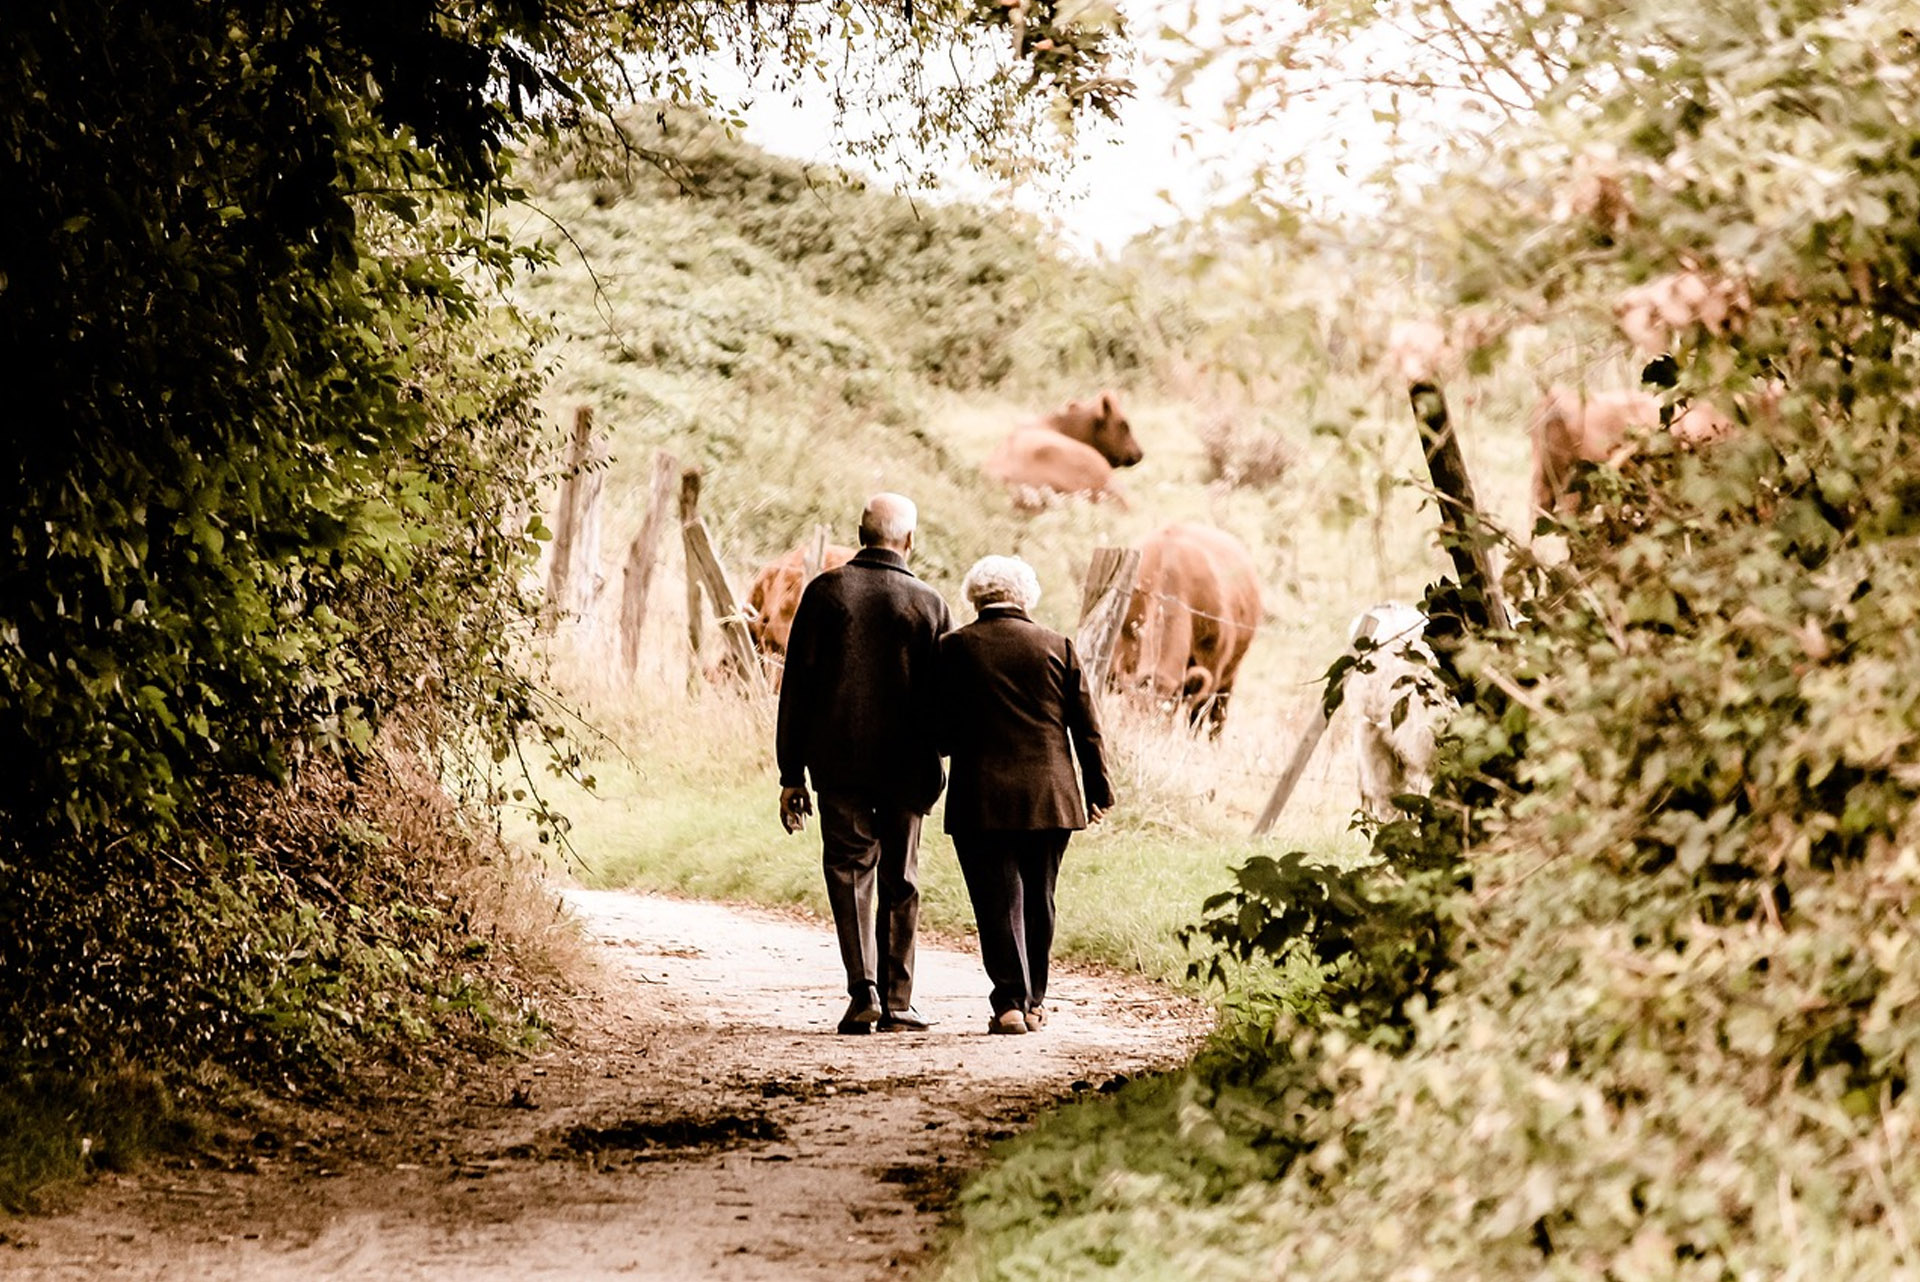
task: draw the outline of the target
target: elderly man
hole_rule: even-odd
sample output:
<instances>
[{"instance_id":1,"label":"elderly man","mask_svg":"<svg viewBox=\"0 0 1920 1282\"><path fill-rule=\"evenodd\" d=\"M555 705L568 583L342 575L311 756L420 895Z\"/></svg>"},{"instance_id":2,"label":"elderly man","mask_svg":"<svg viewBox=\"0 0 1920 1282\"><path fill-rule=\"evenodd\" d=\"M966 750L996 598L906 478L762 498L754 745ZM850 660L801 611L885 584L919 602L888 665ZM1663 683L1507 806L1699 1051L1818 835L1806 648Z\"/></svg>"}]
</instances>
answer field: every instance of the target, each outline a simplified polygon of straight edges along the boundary
<instances>
[{"instance_id":1,"label":"elderly man","mask_svg":"<svg viewBox=\"0 0 1920 1282\"><path fill-rule=\"evenodd\" d=\"M911 1005L919 900L917 861L920 828L945 783L933 732L935 667L939 639L952 625L946 602L907 569L918 517L914 503L899 494L881 493L870 499L860 520L860 550L844 566L821 573L806 587L793 618L780 694L776 739L782 824L789 833L799 831L814 808L806 787L808 774L818 795L824 871L850 998L839 1033L926 1029L930 1023Z\"/></svg>"},{"instance_id":2,"label":"elderly man","mask_svg":"<svg viewBox=\"0 0 1920 1282\"><path fill-rule=\"evenodd\" d=\"M1071 833L1099 820L1114 803L1093 699L1072 640L1032 620L1027 613L1040 597L1032 567L1015 557L989 556L976 563L963 580L963 593L979 614L976 621L944 637L939 649L940 742L951 759L952 780L944 814L975 913L983 964L991 985L989 1033L1018 1034L1038 1031L1047 1021L1046 997L1055 919L1055 884Z\"/></svg>"}]
</instances>

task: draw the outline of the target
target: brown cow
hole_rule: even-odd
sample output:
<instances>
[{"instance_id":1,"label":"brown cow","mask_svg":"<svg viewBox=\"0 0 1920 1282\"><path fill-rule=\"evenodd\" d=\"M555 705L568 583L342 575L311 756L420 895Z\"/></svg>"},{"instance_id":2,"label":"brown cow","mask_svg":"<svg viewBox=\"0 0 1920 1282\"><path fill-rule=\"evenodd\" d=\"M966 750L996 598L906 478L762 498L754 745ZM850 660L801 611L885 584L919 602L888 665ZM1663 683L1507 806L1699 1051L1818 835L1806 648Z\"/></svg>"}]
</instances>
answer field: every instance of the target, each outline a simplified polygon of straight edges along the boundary
<instances>
[{"instance_id":1,"label":"brown cow","mask_svg":"<svg viewBox=\"0 0 1920 1282\"><path fill-rule=\"evenodd\" d=\"M1661 404L1657 397L1640 391L1613 391L1583 397L1577 390L1556 386L1544 393L1533 413L1529 428L1533 452L1531 495L1536 511L1549 512L1568 507L1569 489L1575 465L1581 462L1618 466L1632 455L1635 434L1659 429ZM1732 419L1707 402L1695 402L1676 415L1667 429L1679 443L1692 448L1722 439L1735 430Z\"/></svg>"},{"instance_id":2,"label":"brown cow","mask_svg":"<svg viewBox=\"0 0 1920 1282\"><path fill-rule=\"evenodd\" d=\"M1012 432L982 467L988 476L1007 485L1017 507L1032 512L1059 498L1075 496L1109 500L1124 508L1128 502L1114 478L1114 467L1094 448L1046 427L1026 427Z\"/></svg>"},{"instance_id":3,"label":"brown cow","mask_svg":"<svg viewBox=\"0 0 1920 1282\"><path fill-rule=\"evenodd\" d=\"M982 467L986 474L1008 486L1018 507L1033 511L1060 497L1080 495L1097 500L1104 498L1125 506L1125 496L1113 480L1113 469L1138 464L1144 454L1113 392L1104 390L1094 401L1074 401L1036 421L1013 430Z\"/></svg>"},{"instance_id":4,"label":"brown cow","mask_svg":"<svg viewBox=\"0 0 1920 1282\"><path fill-rule=\"evenodd\" d=\"M1111 681L1117 689L1145 692L1165 704L1184 707L1190 723L1197 726L1205 715L1212 735L1220 734L1234 680L1262 616L1261 593L1252 557L1241 542L1218 528L1182 521L1164 527L1144 541L1139 575L1115 649Z\"/></svg>"},{"instance_id":5,"label":"brown cow","mask_svg":"<svg viewBox=\"0 0 1920 1282\"><path fill-rule=\"evenodd\" d=\"M1622 293L1613 307L1620 329L1641 353L1651 356L1672 350L1681 337L1696 326L1708 336L1723 336L1740 332L1746 325L1752 311L1752 294L1745 282L1689 269L1656 278Z\"/></svg>"},{"instance_id":6,"label":"brown cow","mask_svg":"<svg viewBox=\"0 0 1920 1282\"><path fill-rule=\"evenodd\" d=\"M1114 468L1131 467L1142 460L1143 452L1111 390L1102 392L1094 401L1072 401L1043 418L1038 424L1095 449Z\"/></svg>"},{"instance_id":7,"label":"brown cow","mask_svg":"<svg viewBox=\"0 0 1920 1282\"><path fill-rule=\"evenodd\" d=\"M743 608L749 633L768 670L773 690L779 689L789 635L801 595L806 585L805 562L807 547L802 543L761 568L750 586ZM828 543L820 569L830 569L845 564L854 554L854 549Z\"/></svg>"}]
</instances>

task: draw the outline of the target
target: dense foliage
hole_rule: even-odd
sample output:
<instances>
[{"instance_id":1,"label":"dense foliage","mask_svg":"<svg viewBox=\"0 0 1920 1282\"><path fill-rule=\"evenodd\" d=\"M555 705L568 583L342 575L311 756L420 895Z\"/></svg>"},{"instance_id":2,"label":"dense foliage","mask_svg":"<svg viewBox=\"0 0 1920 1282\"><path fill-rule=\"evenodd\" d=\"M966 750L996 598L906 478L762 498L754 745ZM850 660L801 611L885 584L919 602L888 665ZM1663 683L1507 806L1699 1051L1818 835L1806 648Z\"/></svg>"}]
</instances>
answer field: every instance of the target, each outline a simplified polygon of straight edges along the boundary
<instances>
[{"instance_id":1,"label":"dense foliage","mask_svg":"<svg viewBox=\"0 0 1920 1282\"><path fill-rule=\"evenodd\" d=\"M1436 900L1421 892L1422 866L1446 846L1382 828L1377 869L1316 879L1298 859L1250 863L1210 931L1239 956L1337 961L1176 1085L1137 1098L1155 1138L1176 1127L1188 1158L1173 1163L1112 1137L1091 1166L1063 1167L1045 1136L969 1197L969 1219L999 1236L955 1256L957 1275L1678 1278L1912 1275L1920 965L1911 946L1920 844L1913 544L1920 400L1920 53L1905 5L1495 6L1473 13L1418 1L1327 12L1310 25L1247 8L1227 54L1317 71L1324 86L1379 78L1381 115L1417 129L1422 105L1465 94L1483 121L1430 190L1398 213L1431 256L1444 245L1452 300L1503 310L1513 349L1538 359L1541 332L1580 346L1579 379L1597 390L1639 376L1671 407L1710 402L1737 425L1729 440L1688 453L1657 433L1630 467L1584 475L1585 512L1514 546L1507 584L1524 617L1512 634L1477 638L1454 655L1470 696L1451 725L1434 802L1470 824L1462 888ZM1413 909L1447 930L1445 957L1416 1000L1382 1006L1345 995L1396 989L1411 935L1387 930ZM1664 312L1650 344L1627 291L1690 277L1705 288ZM1291 104L1285 77L1245 79L1254 113ZM1383 60L1382 17L1417 37ZM1060 1217L1036 1247L1032 1219L1007 1200ZM1259 1180L1201 1178L1226 1166Z\"/></svg>"},{"instance_id":2,"label":"dense foliage","mask_svg":"<svg viewBox=\"0 0 1920 1282\"><path fill-rule=\"evenodd\" d=\"M540 707L511 650L528 614L519 584L543 531L527 514L552 462L536 404L544 329L509 305L507 283L538 255L498 226L514 147L608 112L617 90L699 97L690 63L721 55L792 75L825 77L851 53L841 92L884 86L903 130L991 132L1052 103L1066 119L1113 104L1127 85L1104 71L1116 24L1091 13L947 3L804 6L419 0L386 3L66 0L8 16L0 43L0 332L13 374L0 479L0 757L0 913L19 924L0 944L0 1075L93 1069L118 1058L170 1067L210 1056L276 1081L335 1068L347 1053L473 1027L509 1036L519 1016L513 991L495 992L458 867L483 863L488 846L459 822L411 827L378 781L395 772L429 797L437 781L411 771L408 737L510 750ZM949 50L968 56L956 99L930 88L917 68Z\"/></svg>"},{"instance_id":3,"label":"dense foliage","mask_svg":"<svg viewBox=\"0 0 1920 1282\"><path fill-rule=\"evenodd\" d=\"M79 3L10 23L1 326L21 371L8 430L0 742L12 766L0 791L0 891L12 919L39 924L8 939L4 1042L9 1055L83 1063L113 1046L138 1055L174 1043L204 995L170 992L163 1017L141 993L169 989L195 898L238 894L198 806L209 786L234 775L288 780L302 752L364 749L381 720L422 697L475 713L513 699L497 640L517 611L511 572L528 540L503 517L527 492L535 464L528 332L489 315L483 293L511 253L477 221L511 120L479 92L497 72L528 93L542 82L517 49L532 30L506 18L457 38L416 14L291 8L243 14L210 4L150 6L137 22Z\"/></svg>"}]
</instances>

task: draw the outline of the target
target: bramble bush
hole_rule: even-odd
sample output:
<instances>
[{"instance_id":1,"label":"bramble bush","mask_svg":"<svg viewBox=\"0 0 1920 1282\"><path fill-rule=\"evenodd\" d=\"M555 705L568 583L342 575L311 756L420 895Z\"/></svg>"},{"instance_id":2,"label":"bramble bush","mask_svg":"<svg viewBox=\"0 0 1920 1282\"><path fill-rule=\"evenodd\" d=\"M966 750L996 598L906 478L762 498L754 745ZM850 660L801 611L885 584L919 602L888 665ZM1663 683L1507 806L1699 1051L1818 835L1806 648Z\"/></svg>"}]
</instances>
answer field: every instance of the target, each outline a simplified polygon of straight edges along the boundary
<instances>
[{"instance_id":1,"label":"bramble bush","mask_svg":"<svg viewBox=\"0 0 1920 1282\"><path fill-rule=\"evenodd\" d=\"M1413 4L1399 15L1480 67L1524 119L1470 139L1459 164L1402 221L1431 246L1443 231L1456 298L1588 330L1593 350L1624 349L1611 308L1624 289L1684 271L1739 285L1733 320L1679 315L1663 357L1634 363L1672 411L1709 399L1737 424L1730 439L1689 453L1656 431L1627 465L1582 475L1583 515L1547 522L1510 556L1507 590L1522 614L1512 633L1472 636L1452 653L1464 698L1446 733L1431 807L1376 833L1376 865L1324 875L1293 858L1252 862L1204 929L1232 958L1306 961L1315 981L1170 1088L1198 1106L1159 1119L1203 1172L1223 1142L1285 1154L1270 1177L1228 1190L1157 1178L1116 1140L1102 1162L1053 1168L1065 1186L1051 1200L1111 1229L1100 1249L1075 1227L1000 1207L1005 1232L956 1252L951 1276L1703 1279L1915 1276L1920 970L1910 928L1920 882L1920 661L1914 550L1920 416L1920 94L1910 16L1898 4L1868 3L1678 12L1628 4L1599 23L1567 6L1500 6L1469 19L1450 6ZM1426 860L1445 856L1454 837L1465 878L1436 896L1419 892ZM1290 36L1282 56L1314 66L1347 25ZM967 1216L981 1223L1010 1186L995 1175L965 1195ZM1410 979L1404 958L1433 923L1444 943ZM1420 84L1419 60L1390 68L1397 84ZM1042 1127L1032 1161L1059 1151Z\"/></svg>"}]
</instances>

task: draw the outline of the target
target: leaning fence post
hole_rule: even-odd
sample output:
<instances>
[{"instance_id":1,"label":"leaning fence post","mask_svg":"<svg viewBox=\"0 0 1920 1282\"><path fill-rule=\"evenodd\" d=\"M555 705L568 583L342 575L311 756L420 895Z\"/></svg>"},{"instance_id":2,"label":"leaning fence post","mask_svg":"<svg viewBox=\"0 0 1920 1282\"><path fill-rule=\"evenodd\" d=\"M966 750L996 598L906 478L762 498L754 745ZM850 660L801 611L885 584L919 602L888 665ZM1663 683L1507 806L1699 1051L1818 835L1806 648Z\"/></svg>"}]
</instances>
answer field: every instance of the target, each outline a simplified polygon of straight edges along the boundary
<instances>
[{"instance_id":1,"label":"leaning fence post","mask_svg":"<svg viewBox=\"0 0 1920 1282\"><path fill-rule=\"evenodd\" d=\"M697 671L700 633L699 606L702 589L710 600L726 646L741 671L743 680L753 689L763 689L766 681L735 593L712 544L711 538L697 511L700 482L699 473L691 469L682 475L681 509L683 541L687 568L689 615L689 638Z\"/></svg>"},{"instance_id":2,"label":"leaning fence post","mask_svg":"<svg viewBox=\"0 0 1920 1282\"><path fill-rule=\"evenodd\" d=\"M1315 699L1309 723L1303 731L1253 829L1253 836L1265 835L1277 820L1307 766L1316 747L1330 724L1323 699Z\"/></svg>"},{"instance_id":3,"label":"leaning fence post","mask_svg":"<svg viewBox=\"0 0 1920 1282\"><path fill-rule=\"evenodd\" d=\"M1508 614L1492 571L1487 551L1486 522L1477 505L1456 434L1452 428L1444 395L1437 384L1424 380L1411 383L1409 393L1431 479L1440 497L1440 530L1442 541L1454 564L1462 588L1463 606L1472 616L1462 621L1470 627L1506 629L1510 626Z\"/></svg>"},{"instance_id":4,"label":"leaning fence post","mask_svg":"<svg viewBox=\"0 0 1920 1282\"><path fill-rule=\"evenodd\" d=\"M1097 695L1105 689L1119 632L1125 618L1141 562L1141 551L1136 548L1099 547L1095 549L1084 584L1081 614L1076 639L1082 665L1090 687Z\"/></svg>"},{"instance_id":5,"label":"leaning fence post","mask_svg":"<svg viewBox=\"0 0 1920 1282\"><path fill-rule=\"evenodd\" d=\"M1479 509L1441 388L1430 380L1412 382L1409 394L1430 476L1440 499L1440 535L1458 576L1464 625L1475 628L1507 629L1511 623L1488 558L1485 520ZM1277 820L1328 725L1324 700L1317 702L1313 716L1295 748L1255 826L1254 835L1264 835Z\"/></svg>"},{"instance_id":6,"label":"leaning fence post","mask_svg":"<svg viewBox=\"0 0 1920 1282\"><path fill-rule=\"evenodd\" d=\"M624 573L621 625L622 664L630 677L637 671L641 639L653 572L659 556L659 545L674 482L680 470L678 462L664 450L656 456L647 512L640 531L629 545Z\"/></svg>"}]
</instances>

